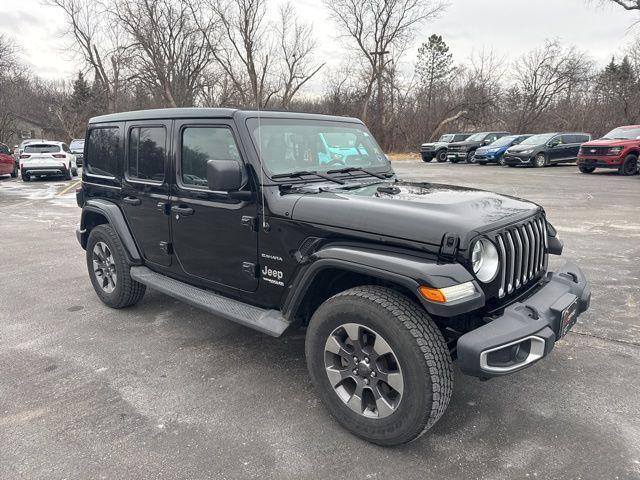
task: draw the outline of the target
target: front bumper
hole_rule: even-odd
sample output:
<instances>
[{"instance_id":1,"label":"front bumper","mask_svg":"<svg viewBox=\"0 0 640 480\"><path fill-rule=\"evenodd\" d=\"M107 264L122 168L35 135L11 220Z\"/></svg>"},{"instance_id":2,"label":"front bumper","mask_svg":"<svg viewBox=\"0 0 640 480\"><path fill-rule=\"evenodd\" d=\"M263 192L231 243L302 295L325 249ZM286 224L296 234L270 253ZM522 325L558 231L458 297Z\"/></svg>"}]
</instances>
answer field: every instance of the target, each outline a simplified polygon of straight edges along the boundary
<instances>
[{"instance_id":1,"label":"front bumper","mask_svg":"<svg viewBox=\"0 0 640 480\"><path fill-rule=\"evenodd\" d=\"M624 161L624 157L607 156L603 156L585 157L579 156L577 160L577 165L582 165L586 167L603 168L613 168L617 169Z\"/></svg>"},{"instance_id":2,"label":"front bumper","mask_svg":"<svg viewBox=\"0 0 640 480\"><path fill-rule=\"evenodd\" d=\"M515 372L531 365L550 353L556 341L565 333L562 316L575 306L577 316L589 308L591 292L585 276L578 266L571 262L568 262L556 272L549 272L545 278L545 284L526 299L522 299L506 308L502 314L485 325L469 332L459 338L457 344L458 362L462 373L482 378L490 378Z\"/></svg>"},{"instance_id":3,"label":"front bumper","mask_svg":"<svg viewBox=\"0 0 640 480\"><path fill-rule=\"evenodd\" d=\"M510 165L528 165L531 161L531 157L528 155L522 155L522 156L510 154L504 154L503 159L505 164Z\"/></svg>"},{"instance_id":4,"label":"front bumper","mask_svg":"<svg viewBox=\"0 0 640 480\"><path fill-rule=\"evenodd\" d=\"M447 158L450 160L466 160L467 156L467 152L463 152L459 151L460 152L453 152L449 151L447 154Z\"/></svg>"}]
</instances>

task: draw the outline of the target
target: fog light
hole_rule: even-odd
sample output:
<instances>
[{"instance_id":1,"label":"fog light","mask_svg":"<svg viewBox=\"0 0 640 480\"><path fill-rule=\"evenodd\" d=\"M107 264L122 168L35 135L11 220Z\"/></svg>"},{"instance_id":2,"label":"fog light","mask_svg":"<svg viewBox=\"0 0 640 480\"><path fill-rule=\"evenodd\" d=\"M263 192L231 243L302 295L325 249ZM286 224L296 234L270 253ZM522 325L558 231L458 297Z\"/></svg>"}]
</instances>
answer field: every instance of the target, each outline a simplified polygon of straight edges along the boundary
<instances>
[{"instance_id":1,"label":"fog light","mask_svg":"<svg viewBox=\"0 0 640 480\"><path fill-rule=\"evenodd\" d=\"M440 289L433 288L425 286L421 286L418 290L423 297L428 300L439 303L449 303L474 295L476 292L473 282L467 282L465 283Z\"/></svg>"}]
</instances>

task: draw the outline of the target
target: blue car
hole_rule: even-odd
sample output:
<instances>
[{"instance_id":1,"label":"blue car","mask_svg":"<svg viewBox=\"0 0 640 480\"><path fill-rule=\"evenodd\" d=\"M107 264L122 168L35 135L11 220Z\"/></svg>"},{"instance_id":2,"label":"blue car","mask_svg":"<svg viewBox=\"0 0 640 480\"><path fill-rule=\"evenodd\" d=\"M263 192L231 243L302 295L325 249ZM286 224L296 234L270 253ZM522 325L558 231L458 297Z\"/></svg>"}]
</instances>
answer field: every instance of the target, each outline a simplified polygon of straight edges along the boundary
<instances>
[{"instance_id":1,"label":"blue car","mask_svg":"<svg viewBox=\"0 0 640 480\"><path fill-rule=\"evenodd\" d=\"M500 165L505 165L503 158L504 154L509 147L520 144L524 140L530 137L530 133L525 135L510 135L502 137L490 144L476 149L474 161L481 165L485 165L489 163L497 163Z\"/></svg>"}]
</instances>

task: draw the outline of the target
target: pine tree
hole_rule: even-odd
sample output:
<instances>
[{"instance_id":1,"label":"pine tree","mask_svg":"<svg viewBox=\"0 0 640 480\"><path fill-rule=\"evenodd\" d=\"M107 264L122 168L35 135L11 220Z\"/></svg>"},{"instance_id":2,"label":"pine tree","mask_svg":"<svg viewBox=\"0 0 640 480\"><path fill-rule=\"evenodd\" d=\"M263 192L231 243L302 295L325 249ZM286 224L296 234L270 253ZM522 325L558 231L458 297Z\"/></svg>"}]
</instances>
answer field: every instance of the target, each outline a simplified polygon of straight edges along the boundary
<instances>
[{"instance_id":1,"label":"pine tree","mask_svg":"<svg viewBox=\"0 0 640 480\"><path fill-rule=\"evenodd\" d=\"M422 44L418 52L417 60L415 69L420 81L425 89L427 94L427 106L431 106L432 100L437 87L441 85L450 77L454 70L453 63L453 55L449 52L449 48L440 35L433 34L429 38L427 42Z\"/></svg>"},{"instance_id":2,"label":"pine tree","mask_svg":"<svg viewBox=\"0 0 640 480\"><path fill-rule=\"evenodd\" d=\"M71 98L71 107L75 112L80 113L86 109L88 105L92 95L91 89L89 85L81 71L79 71L73 86L73 92Z\"/></svg>"}]
</instances>

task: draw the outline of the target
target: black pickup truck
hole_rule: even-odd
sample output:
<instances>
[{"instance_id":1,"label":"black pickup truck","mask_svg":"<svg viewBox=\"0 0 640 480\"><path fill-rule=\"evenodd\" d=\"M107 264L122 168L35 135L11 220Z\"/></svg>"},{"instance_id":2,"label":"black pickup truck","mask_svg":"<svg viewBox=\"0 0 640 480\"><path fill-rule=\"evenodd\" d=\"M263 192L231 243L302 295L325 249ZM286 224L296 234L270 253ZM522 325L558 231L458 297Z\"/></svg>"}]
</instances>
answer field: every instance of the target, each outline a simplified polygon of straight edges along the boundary
<instances>
[{"instance_id":1,"label":"black pickup truck","mask_svg":"<svg viewBox=\"0 0 640 480\"><path fill-rule=\"evenodd\" d=\"M150 287L213 314L277 337L293 326L306 329L306 357L310 378L323 402L342 425L360 437L385 446L410 442L434 425L447 408L453 389L453 360L464 374L485 379L523 370L548 354L590 304L590 289L579 267L570 262L552 272L548 268L548 255L560 255L563 246L541 207L525 200L457 186L401 181L365 125L357 119L304 114L214 109L165 109L112 114L91 119L87 129L82 186L76 196L82 211L77 237L86 254L89 277L100 300L112 308L123 308L139 302Z\"/></svg>"}]
</instances>

